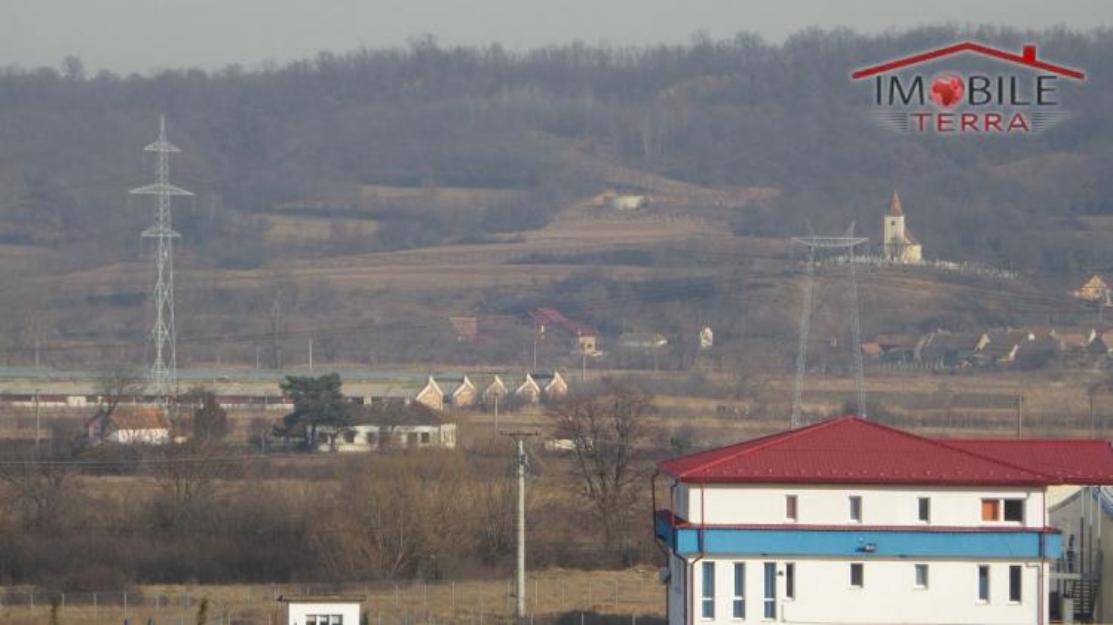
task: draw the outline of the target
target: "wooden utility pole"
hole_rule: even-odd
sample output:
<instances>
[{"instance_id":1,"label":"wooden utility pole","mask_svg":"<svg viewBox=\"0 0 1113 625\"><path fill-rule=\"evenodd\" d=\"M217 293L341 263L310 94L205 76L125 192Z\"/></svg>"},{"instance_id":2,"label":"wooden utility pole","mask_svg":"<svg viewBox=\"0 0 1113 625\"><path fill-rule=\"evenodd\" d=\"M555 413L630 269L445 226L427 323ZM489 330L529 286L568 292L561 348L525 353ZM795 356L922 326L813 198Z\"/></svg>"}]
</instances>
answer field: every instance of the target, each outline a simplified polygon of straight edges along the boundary
<instances>
[{"instance_id":1,"label":"wooden utility pole","mask_svg":"<svg viewBox=\"0 0 1113 625\"><path fill-rule=\"evenodd\" d=\"M1024 398L1022 394L1017 394L1016 415L1016 438L1021 440L1023 432L1023 408Z\"/></svg>"}]
</instances>

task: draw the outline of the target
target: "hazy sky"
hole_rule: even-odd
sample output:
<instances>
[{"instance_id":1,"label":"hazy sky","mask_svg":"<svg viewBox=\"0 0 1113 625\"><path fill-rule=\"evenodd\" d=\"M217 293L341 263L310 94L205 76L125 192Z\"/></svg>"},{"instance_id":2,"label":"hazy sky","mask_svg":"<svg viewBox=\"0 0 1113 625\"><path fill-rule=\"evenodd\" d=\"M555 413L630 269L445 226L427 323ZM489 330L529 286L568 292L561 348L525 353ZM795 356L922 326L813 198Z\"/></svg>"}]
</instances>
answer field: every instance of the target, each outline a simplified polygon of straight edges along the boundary
<instances>
[{"instance_id":1,"label":"hazy sky","mask_svg":"<svg viewBox=\"0 0 1113 625\"><path fill-rule=\"evenodd\" d=\"M143 0L0 0L0 65L55 66L69 53L81 57L89 70L109 69L119 72L146 72L160 68L192 66L213 69L237 62L250 67L268 60L281 62L312 55L321 50L343 51L362 46L381 47L402 44L415 35L434 34L442 44L484 44L496 42L517 49L581 40L588 43L636 44L685 42L700 29L715 37L729 37L741 30L755 31L773 42L807 26L848 26L866 33L936 23L985 23L1033 29L1061 24L1078 28L1113 25L1113 0L771 0Z\"/></svg>"}]
</instances>

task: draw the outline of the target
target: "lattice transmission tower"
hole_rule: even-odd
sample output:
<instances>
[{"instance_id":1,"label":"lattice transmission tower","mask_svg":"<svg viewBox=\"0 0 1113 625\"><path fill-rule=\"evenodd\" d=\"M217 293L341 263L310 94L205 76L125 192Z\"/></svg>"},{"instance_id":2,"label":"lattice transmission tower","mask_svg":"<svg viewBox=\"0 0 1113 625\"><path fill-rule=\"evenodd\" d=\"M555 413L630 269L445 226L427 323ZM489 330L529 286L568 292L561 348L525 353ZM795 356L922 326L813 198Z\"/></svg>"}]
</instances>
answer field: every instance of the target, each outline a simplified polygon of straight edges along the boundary
<instances>
[{"instance_id":1,"label":"lattice transmission tower","mask_svg":"<svg viewBox=\"0 0 1113 625\"><path fill-rule=\"evenodd\" d=\"M141 236L156 241L156 279L152 295L152 302L155 309L154 322L150 332L150 338L154 346L154 359L148 371L148 381L151 393L158 397L162 403L167 403L176 392L176 342L174 308L173 240L181 236L172 229L171 196L193 196L191 192L169 183L169 153L179 153L180 149L167 141L165 116L160 116L158 141L145 146L144 151L156 153L156 183L129 190L131 194L156 196L156 213L155 224L142 232Z\"/></svg>"},{"instance_id":2,"label":"lattice transmission tower","mask_svg":"<svg viewBox=\"0 0 1113 625\"><path fill-rule=\"evenodd\" d=\"M816 258L818 250L832 250L845 253L849 270L848 309L851 319L851 354L855 378L857 415L862 418L867 418L864 384L864 367L861 349L861 333L857 277L854 259L854 253L857 246L868 242L868 238L853 236L853 222L844 236L805 236L792 238L792 244L806 248L804 292L799 327L799 337L791 421L791 428L801 426L802 398L806 371L807 351L812 316Z\"/></svg>"}]
</instances>

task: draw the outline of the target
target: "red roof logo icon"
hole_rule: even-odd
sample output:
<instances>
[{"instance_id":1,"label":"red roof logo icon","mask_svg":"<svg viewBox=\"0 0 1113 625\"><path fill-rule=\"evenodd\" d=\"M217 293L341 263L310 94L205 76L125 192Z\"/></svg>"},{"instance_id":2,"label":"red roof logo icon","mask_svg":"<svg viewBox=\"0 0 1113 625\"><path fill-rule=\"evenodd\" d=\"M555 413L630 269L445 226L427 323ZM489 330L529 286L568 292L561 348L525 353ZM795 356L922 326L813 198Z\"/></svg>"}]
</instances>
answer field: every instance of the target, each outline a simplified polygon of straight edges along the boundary
<instances>
[{"instance_id":1,"label":"red roof logo icon","mask_svg":"<svg viewBox=\"0 0 1113 625\"><path fill-rule=\"evenodd\" d=\"M1036 53L1036 46L1032 44L1024 45L1021 54L1017 54L970 41L966 41L937 49L923 52L854 71L851 76L856 80L921 64L962 53L973 53L1008 63L1044 71L1076 80L1085 80L1085 73L1080 70L1039 60Z\"/></svg>"}]
</instances>

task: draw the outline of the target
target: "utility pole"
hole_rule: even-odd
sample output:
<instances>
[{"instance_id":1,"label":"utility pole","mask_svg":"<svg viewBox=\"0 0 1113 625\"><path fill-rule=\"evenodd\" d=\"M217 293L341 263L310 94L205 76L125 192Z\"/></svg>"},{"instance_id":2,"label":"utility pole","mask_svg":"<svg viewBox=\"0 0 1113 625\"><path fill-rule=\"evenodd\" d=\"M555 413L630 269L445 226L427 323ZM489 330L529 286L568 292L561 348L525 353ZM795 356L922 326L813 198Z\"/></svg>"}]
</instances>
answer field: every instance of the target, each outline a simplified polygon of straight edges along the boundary
<instances>
[{"instance_id":1,"label":"utility pole","mask_svg":"<svg viewBox=\"0 0 1113 625\"><path fill-rule=\"evenodd\" d=\"M496 433L498 433L499 409L499 399L501 394L497 390L494 394L494 405L493 426Z\"/></svg>"},{"instance_id":2,"label":"utility pole","mask_svg":"<svg viewBox=\"0 0 1113 625\"><path fill-rule=\"evenodd\" d=\"M587 353L586 349L581 349L582 356L581 369L581 383L586 383L586 371Z\"/></svg>"},{"instance_id":3,"label":"utility pole","mask_svg":"<svg viewBox=\"0 0 1113 625\"><path fill-rule=\"evenodd\" d=\"M516 593L515 615L520 621L526 617L525 552L525 482L527 463L524 445L525 438L538 436L539 432L529 431L508 431L501 434L515 439L517 444L516 463L518 486L517 548Z\"/></svg>"},{"instance_id":4,"label":"utility pole","mask_svg":"<svg viewBox=\"0 0 1113 625\"><path fill-rule=\"evenodd\" d=\"M1090 439L1096 438L1095 416L1094 403L1094 396L1096 391L1096 387L1092 387L1088 389L1089 401L1090 432Z\"/></svg>"},{"instance_id":5,"label":"utility pole","mask_svg":"<svg viewBox=\"0 0 1113 625\"><path fill-rule=\"evenodd\" d=\"M169 403L171 396L176 391L176 337L174 315L173 241L181 235L172 229L171 210L171 196L193 196L193 193L169 183L169 153L179 153L180 149L167 141L165 116L160 116L158 140L144 147L144 151L156 153L156 183L129 190L131 194L157 196L156 224L142 232L142 237L155 239L157 247L156 256L156 281L152 294L156 315L150 336L155 348L154 360L149 370L148 377L152 391L164 405Z\"/></svg>"},{"instance_id":6,"label":"utility pole","mask_svg":"<svg viewBox=\"0 0 1113 625\"><path fill-rule=\"evenodd\" d=\"M308 340L308 366L310 371L312 371L314 363L313 362L313 339L311 336Z\"/></svg>"},{"instance_id":7,"label":"utility pole","mask_svg":"<svg viewBox=\"0 0 1113 625\"><path fill-rule=\"evenodd\" d=\"M35 428L35 454L36 460L39 456L41 433L39 390L37 387L34 392L34 402Z\"/></svg>"},{"instance_id":8,"label":"utility pole","mask_svg":"<svg viewBox=\"0 0 1113 625\"><path fill-rule=\"evenodd\" d=\"M1022 394L1017 394L1016 415L1017 420L1016 427L1017 439L1022 439L1023 419L1023 406L1024 398Z\"/></svg>"},{"instance_id":9,"label":"utility pole","mask_svg":"<svg viewBox=\"0 0 1113 625\"><path fill-rule=\"evenodd\" d=\"M537 361L538 339L538 325L535 320L533 332L532 355L532 365L531 372L536 372L537 368Z\"/></svg>"}]
</instances>

